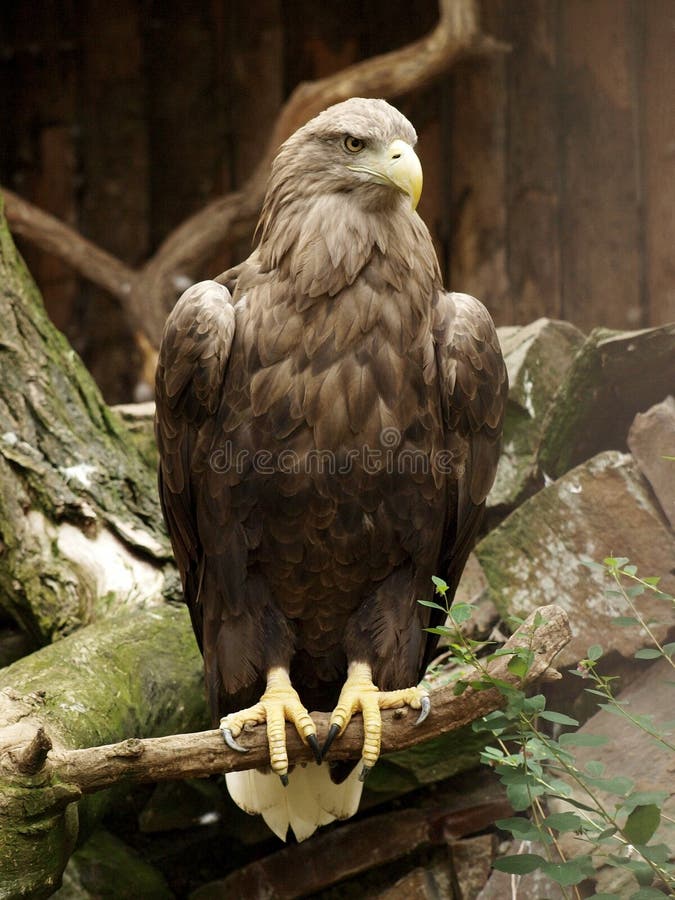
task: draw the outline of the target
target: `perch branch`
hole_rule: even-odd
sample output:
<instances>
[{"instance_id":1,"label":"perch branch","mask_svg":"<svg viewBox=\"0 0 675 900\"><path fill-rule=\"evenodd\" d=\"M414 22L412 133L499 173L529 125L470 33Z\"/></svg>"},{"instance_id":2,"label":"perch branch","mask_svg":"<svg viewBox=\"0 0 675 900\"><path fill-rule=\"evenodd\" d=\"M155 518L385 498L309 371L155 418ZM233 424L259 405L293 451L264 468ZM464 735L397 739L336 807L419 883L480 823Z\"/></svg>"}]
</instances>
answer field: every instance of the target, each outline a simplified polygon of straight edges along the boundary
<instances>
[{"instance_id":1,"label":"perch branch","mask_svg":"<svg viewBox=\"0 0 675 900\"><path fill-rule=\"evenodd\" d=\"M145 334L152 348L158 346L166 315L187 278L191 278L219 248L249 234L255 222L263 198L269 166L278 146L297 128L326 106L355 95L396 97L428 84L463 55L503 52L505 45L480 34L475 0L439 0L439 19L434 29L425 37L397 50L359 62L331 76L299 85L282 108L271 132L263 158L241 189L212 201L199 212L189 217L168 236L151 259L139 270L132 269L80 236L74 230L6 190L6 213L11 228L42 248L60 257L78 272L117 297L134 330Z\"/></svg>"},{"instance_id":2,"label":"perch branch","mask_svg":"<svg viewBox=\"0 0 675 900\"><path fill-rule=\"evenodd\" d=\"M64 783L78 787L84 794L104 789L120 781L145 782L206 776L227 771L263 766L268 763L268 750L265 730L256 726L239 738L249 751L243 755L227 749L218 730L140 740L134 738L112 745L76 750L54 750L48 754L45 769ZM414 724L414 717L401 710L382 711L382 753L401 750L459 728L502 706L505 699L498 689L492 688L480 691L469 688L459 696L454 695L452 685L433 690L431 712L427 720L418 726ZM534 661L524 681L511 674L507 667L509 657L498 657L488 668L491 677L514 684L525 684L552 677L552 662L571 637L567 614L557 606L545 606L532 613L505 645L507 649L526 646L534 652ZM358 759L363 741L362 720L357 716L331 750L330 759ZM303 745L295 731L287 726L287 745L291 763L309 762L313 757L311 751ZM329 717L326 713L313 713L320 744L327 733ZM534 617L538 615L543 623L534 629Z\"/></svg>"}]
</instances>

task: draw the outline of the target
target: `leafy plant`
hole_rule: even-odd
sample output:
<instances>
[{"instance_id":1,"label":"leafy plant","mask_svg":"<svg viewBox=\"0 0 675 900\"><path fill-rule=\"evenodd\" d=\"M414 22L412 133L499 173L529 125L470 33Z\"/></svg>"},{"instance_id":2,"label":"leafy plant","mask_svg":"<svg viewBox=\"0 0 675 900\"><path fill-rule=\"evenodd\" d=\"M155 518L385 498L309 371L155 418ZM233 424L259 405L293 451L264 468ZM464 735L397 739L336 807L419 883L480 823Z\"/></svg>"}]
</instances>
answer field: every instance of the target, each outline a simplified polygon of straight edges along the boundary
<instances>
[{"instance_id":1,"label":"leafy plant","mask_svg":"<svg viewBox=\"0 0 675 900\"><path fill-rule=\"evenodd\" d=\"M675 866L670 863L671 852L666 844L652 842L660 824L675 825L662 815L662 806L670 791L639 791L629 777L606 774L602 761L593 760L580 767L575 758L576 747L601 747L609 741L608 736L577 731L580 722L565 714L548 709L544 694L529 696L516 685L491 677L487 664L508 653L508 671L522 680L533 662L532 647L492 651L489 644L468 638L461 627L471 616L474 608L469 603L447 604L448 585L440 578L433 578L439 600L423 602L447 613L447 624L430 630L444 637L454 660L463 668L456 680L455 693L496 687L504 694L505 706L474 723L474 730L490 736L480 759L497 771L516 816L495 823L525 846L530 842L542 846L542 853L525 852L496 859L495 868L518 876L540 870L558 884L565 897L580 896L574 887L593 874L596 866L602 863L630 871L639 886L629 900L647 900L664 896L658 885L675 898ZM587 559L582 562L592 570L601 570L612 582L607 595L622 598L630 615L616 618L616 627L639 626L652 644L634 654L638 660L665 659L674 668L675 643L661 644L651 623L640 612L639 597L649 590L671 605L675 600L658 587L659 579L641 576L627 558L608 557L600 564ZM601 673L598 664L604 655L601 645L592 645L573 674L591 682L586 691L597 699L598 707L624 718L675 756L675 741L651 717L634 712L613 693L616 680ZM585 845L586 853L566 859L560 845L560 836L570 834ZM549 800L563 801L564 812L548 812ZM620 900L618 894L597 894L604 900ZM534 630L543 623L535 620Z\"/></svg>"}]
</instances>

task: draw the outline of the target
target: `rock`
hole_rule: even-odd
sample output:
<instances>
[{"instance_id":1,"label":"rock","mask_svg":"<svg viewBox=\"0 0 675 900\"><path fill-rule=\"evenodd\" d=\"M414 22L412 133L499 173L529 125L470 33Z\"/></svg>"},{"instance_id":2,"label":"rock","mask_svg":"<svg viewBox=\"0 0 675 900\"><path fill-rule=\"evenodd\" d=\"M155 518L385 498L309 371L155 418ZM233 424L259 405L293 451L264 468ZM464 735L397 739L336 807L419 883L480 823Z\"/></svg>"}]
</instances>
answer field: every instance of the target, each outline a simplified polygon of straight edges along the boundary
<instances>
[{"instance_id":1,"label":"rock","mask_svg":"<svg viewBox=\"0 0 675 900\"><path fill-rule=\"evenodd\" d=\"M574 747L577 768L584 770L589 762L596 760L605 765L603 777L621 776L632 780L636 791L666 791L670 794L661 807L661 823L649 844L665 844L671 848L671 862L675 857L672 828L667 820L675 819L675 784L673 778L673 751L660 744L624 717L600 710L579 729L579 734L606 735L612 739L601 747ZM650 664L645 661L635 664L644 667L642 678L620 694L619 698L634 716L652 716L657 729L670 735L667 739L672 742L673 669L666 659ZM628 897L627 889L638 890L637 885L626 870L603 866L597 871L597 893L615 893ZM561 845L567 858L587 851L587 846L571 835L562 835ZM606 807L611 809L618 798L596 789ZM588 795L576 788L575 794L581 802L588 802ZM553 803L554 811L561 811L571 808L559 801ZM603 855L612 848L604 845Z\"/></svg>"},{"instance_id":2,"label":"rock","mask_svg":"<svg viewBox=\"0 0 675 900\"><path fill-rule=\"evenodd\" d=\"M476 900L487 881L491 870L496 848L496 841L493 834L470 838L455 842L451 846L453 864L462 900Z\"/></svg>"},{"instance_id":3,"label":"rock","mask_svg":"<svg viewBox=\"0 0 675 900\"><path fill-rule=\"evenodd\" d=\"M506 412L504 446L494 486L488 499L488 508L508 511L543 485L537 469L537 452L546 415L560 384L572 364L575 355L584 340L583 334L571 324L542 318L522 328L499 328L499 335L509 375L510 388Z\"/></svg>"},{"instance_id":4,"label":"rock","mask_svg":"<svg viewBox=\"0 0 675 900\"><path fill-rule=\"evenodd\" d=\"M642 472L649 482L656 497L671 526L675 529L675 458L675 397L669 396L666 400L654 406L646 412L636 416L628 434L628 445Z\"/></svg>"},{"instance_id":5,"label":"rock","mask_svg":"<svg viewBox=\"0 0 675 900\"><path fill-rule=\"evenodd\" d=\"M573 467L603 450L611 449L625 450L628 430L636 414L645 411L672 393L675 382L675 324L632 332L614 332L603 329L594 330L580 349L546 417L539 458L541 470L551 478L559 477Z\"/></svg>"},{"instance_id":6,"label":"rock","mask_svg":"<svg viewBox=\"0 0 675 900\"><path fill-rule=\"evenodd\" d=\"M562 900L570 894L564 894L560 886L541 871L535 871L526 875L518 876L495 870L490 877L485 886L476 896L476 900L506 900L506 898L516 897L520 900ZM529 842L514 842L506 847L501 855L515 855L520 852L535 853L545 856L545 851L543 847Z\"/></svg>"},{"instance_id":7,"label":"rock","mask_svg":"<svg viewBox=\"0 0 675 900\"><path fill-rule=\"evenodd\" d=\"M585 556L599 562L611 554L629 556L643 576L663 575L662 588L672 594L675 584L671 571L675 557L675 536L668 528L653 501L649 487L631 456L610 450L593 458L529 499L480 542L475 551L490 586L491 595L503 616L525 616L542 603L559 603L569 615L573 638L555 662L560 668L570 667L586 656L588 647L599 642L629 658L646 640L638 627L617 627L611 623L615 617L632 615L623 598L605 595L611 584L602 572L589 571L580 561ZM648 591L638 601L645 618L673 624L673 610ZM657 635L666 635L667 624L654 625Z\"/></svg>"},{"instance_id":8,"label":"rock","mask_svg":"<svg viewBox=\"0 0 675 900\"><path fill-rule=\"evenodd\" d=\"M454 897L452 872L450 860L446 858L440 858L428 865L414 868L402 877L393 885L383 891L370 894L368 900L438 900L440 897Z\"/></svg>"},{"instance_id":9,"label":"rock","mask_svg":"<svg viewBox=\"0 0 675 900\"><path fill-rule=\"evenodd\" d=\"M174 896L159 871L147 863L134 851L117 838L103 829L96 830L86 843L71 857L63 877L63 886L52 896L61 900L103 900L107 898L114 900L171 900Z\"/></svg>"},{"instance_id":10,"label":"rock","mask_svg":"<svg viewBox=\"0 0 675 900\"><path fill-rule=\"evenodd\" d=\"M436 900L447 897L461 896L462 900L475 900L488 879L494 855L494 838L491 834L453 842L450 846L449 853L427 865L414 868L385 891L370 895L373 900ZM458 894L455 890L455 886L460 889Z\"/></svg>"}]
</instances>

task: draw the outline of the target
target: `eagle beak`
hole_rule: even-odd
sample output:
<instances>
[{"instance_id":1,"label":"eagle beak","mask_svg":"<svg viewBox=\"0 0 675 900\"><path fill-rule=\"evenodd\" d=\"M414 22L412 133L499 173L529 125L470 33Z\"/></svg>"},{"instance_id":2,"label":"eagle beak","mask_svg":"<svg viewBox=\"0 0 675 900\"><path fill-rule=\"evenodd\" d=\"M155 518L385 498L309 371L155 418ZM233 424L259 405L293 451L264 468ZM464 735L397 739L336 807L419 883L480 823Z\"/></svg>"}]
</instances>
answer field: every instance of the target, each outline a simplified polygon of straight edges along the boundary
<instances>
[{"instance_id":1,"label":"eagle beak","mask_svg":"<svg viewBox=\"0 0 675 900\"><path fill-rule=\"evenodd\" d=\"M403 140L396 139L389 146L385 152L385 157L383 169L383 174L400 190L411 198L413 211L417 206L422 192L423 180L423 174L420 160L412 147Z\"/></svg>"},{"instance_id":2,"label":"eagle beak","mask_svg":"<svg viewBox=\"0 0 675 900\"><path fill-rule=\"evenodd\" d=\"M372 181L395 188L410 197L413 211L417 206L422 192L423 178L421 163L411 145L400 139L395 139L381 154L365 153L360 162L346 166L349 170L364 174Z\"/></svg>"}]
</instances>

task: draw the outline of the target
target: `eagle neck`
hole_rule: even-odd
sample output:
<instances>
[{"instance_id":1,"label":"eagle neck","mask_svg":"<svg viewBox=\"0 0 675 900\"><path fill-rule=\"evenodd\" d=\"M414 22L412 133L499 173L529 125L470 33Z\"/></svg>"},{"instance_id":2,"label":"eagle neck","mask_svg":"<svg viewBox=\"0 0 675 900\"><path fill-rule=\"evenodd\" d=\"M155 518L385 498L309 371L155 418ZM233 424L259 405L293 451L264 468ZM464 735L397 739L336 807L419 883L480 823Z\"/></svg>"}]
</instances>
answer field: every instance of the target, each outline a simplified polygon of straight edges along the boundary
<instances>
[{"instance_id":1,"label":"eagle neck","mask_svg":"<svg viewBox=\"0 0 675 900\"><path fill-rule=\"evenodd\" d=\"M430 236L422 220L409 208L407 198L395 194L391 204L383 208L364 209L347 194L334 194L317 198L311 205L304 197L282 205L278 210L269 210L262 222L262 237L258 250L263 268L269 271L276 270L281 277L292 281L295 294L301 302L309 303L323 296L333 297L356 280L368 266L376 262L381 279L397 290L417 270L423 269L424 279L440 284L440 275Z\"/></svg>"}]
</instances>

